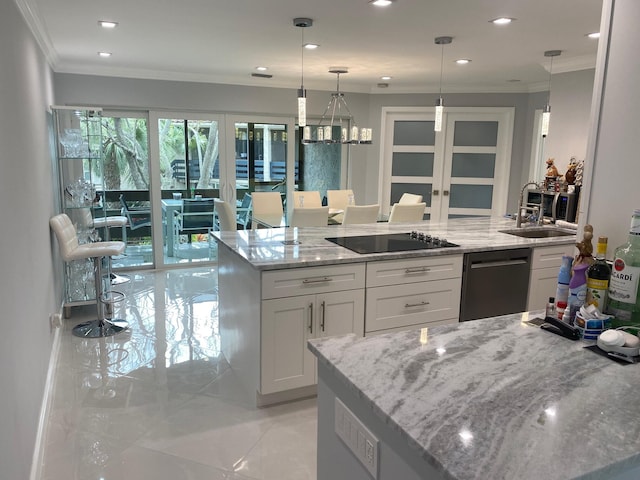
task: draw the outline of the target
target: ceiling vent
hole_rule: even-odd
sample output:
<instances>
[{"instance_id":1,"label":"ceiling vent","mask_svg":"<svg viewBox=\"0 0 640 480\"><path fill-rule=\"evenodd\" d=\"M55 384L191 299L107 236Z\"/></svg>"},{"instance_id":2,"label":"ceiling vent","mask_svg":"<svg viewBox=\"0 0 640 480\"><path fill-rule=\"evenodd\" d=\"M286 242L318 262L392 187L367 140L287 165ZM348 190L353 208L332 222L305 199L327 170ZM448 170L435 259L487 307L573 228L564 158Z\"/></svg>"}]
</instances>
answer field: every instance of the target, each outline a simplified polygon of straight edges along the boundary
<instances>
[{"instance_id":1,"label":"ceiling vent","mask_svg":"<svg viewBox=\"0 0 640 480\"><path fill-rule=\"evenodd\" d=\"M251 73L252 78L253 77L264 78L271 78L274 76L270 74L258 73Z\"/></svg>"}]
</instances>

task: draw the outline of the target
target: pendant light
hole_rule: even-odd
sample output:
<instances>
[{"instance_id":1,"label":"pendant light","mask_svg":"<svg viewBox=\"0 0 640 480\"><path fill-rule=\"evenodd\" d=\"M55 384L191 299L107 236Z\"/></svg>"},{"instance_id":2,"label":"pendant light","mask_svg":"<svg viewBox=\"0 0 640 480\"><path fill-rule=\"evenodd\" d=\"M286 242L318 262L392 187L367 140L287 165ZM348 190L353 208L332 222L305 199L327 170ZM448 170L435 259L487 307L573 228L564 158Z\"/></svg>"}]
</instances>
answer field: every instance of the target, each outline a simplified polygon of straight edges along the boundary
<instances>
[{"instance_id":1,"label":"pendant light","mask_svg":"<svg viewBox=\"0 0 640 480\"><path fill-rule=\"evenodd\" d=\"M314 143L337 144L362 144L366 145L372 143L372 129L364 127L359 128L355 119L351 113L347 104L344 93L340 91L340 75L348 73L348 67L331 67L329 73L336 74L337 80L336 92L332 93L328 104L317 126L306 126L303 130L303 134L302 143L307 144ZM340 132L337 136L333 135L334 126L340 127ZM343 108L346 115L343 114Z\"/></svg>"},{"instance_id":2,"label":"pendant light","mask_svg":"<svg viewBox=\"0 0 640 480\"><path fill-rule=\"evenodd\" d=\"M544 52L544 57L551 57L549 70L548 91L548 99L546 104L544 107L542 117L541 133L542 137L546 137L549 131L550 115L550 99L551 85L553 62L553 57L561 55L561 50L549 50Z\"/></svg>"},{"instance_id":3,"label":"pendant light","mask_svg":"<svg viewBox=\"0 0 640 480\"><path fill-rule=\"evenodd\" d=\"M313 20L309 18L296 18L293 20L294 26L301 28L301 86L297 93L298 99L298 123L300 127L306 127L306 91L304 87L304 51L305 47L304 38L304 28L311 27L313 24Z\"/></svg>"},{"instance_id":4,"label":"pendant light","mask_svg":"<svg viewBox=\"0 0 640 480\"><path fill-rule=\"evenodd\" d=\"M444 45L452 43L452 37L448 36L435 37L435 44L441 45L441 66L440 73L439 92L439 96L436 102L435 115L434 132L440 132L442 128L442 124L443 112L444 105L442 95L442 81L443 77L444 55Z\"/></svg>"}]
</instances>

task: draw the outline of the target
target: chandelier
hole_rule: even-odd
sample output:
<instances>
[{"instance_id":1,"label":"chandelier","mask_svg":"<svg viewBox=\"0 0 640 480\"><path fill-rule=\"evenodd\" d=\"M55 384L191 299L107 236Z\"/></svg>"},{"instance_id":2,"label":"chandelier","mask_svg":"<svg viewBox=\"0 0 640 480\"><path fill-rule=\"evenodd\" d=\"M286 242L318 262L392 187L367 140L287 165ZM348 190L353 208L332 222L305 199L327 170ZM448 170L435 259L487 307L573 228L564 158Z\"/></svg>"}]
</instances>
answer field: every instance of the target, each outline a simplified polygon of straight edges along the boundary
<instances>
[{"instance_id":1,"label":"chandelier","mask_svg":"<svg viewBox=\"0 0 640 480\"><path fill-rule=\"evenodd\" d=\"M344 93L340 91L340 75L348 72L347 67L332 67L328 72L336 74L337 80L337 84L336 91L332 93L328 104L318 124L319 125L308 125L303 128L303 132L302 143L307 144L317 143L332 144L372 144L372 129L364 127L359 128L347 104Z\"/></svg>"}]
</instances>

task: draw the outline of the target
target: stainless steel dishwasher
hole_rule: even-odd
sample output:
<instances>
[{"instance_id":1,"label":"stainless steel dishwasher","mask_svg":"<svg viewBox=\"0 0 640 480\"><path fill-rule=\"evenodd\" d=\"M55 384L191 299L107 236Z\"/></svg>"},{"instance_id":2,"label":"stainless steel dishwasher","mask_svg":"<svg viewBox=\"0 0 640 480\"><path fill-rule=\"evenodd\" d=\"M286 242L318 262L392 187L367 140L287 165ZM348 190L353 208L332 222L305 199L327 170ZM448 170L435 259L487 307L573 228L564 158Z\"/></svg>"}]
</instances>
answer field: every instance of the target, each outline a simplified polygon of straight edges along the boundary
<instances>
[{"instance_id":1,"label":"stainless steel dishwasher","mask_svg":"<svg viewBox=\"0 0 640 480\"><path fill-rule=\"evenodd\" d=\"M531 248L519 248L517 249L477 252L465 254L463 272L460 317L460 321L465 321L526 311L529 282L531 254Z\"/></svg>"}]
</instances>

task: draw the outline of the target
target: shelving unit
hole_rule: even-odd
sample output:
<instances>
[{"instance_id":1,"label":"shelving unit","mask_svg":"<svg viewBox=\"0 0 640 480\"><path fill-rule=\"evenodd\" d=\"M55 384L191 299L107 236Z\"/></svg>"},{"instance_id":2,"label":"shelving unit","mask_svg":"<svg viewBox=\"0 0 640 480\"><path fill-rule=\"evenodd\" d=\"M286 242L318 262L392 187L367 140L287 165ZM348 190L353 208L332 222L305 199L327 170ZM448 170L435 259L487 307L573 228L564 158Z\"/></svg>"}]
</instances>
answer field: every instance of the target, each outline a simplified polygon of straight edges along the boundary
<instances>
[{"instance_id":1,"label":"shelving unit","mask_svg":"<svg viewBox=\"0 0 640 480\"><path fill-rule=\"evenodd\" d=\"M76 227L79 243L86 243L98 240L98 235L93 225L93 219L106 214L103 204L104 186L102 176L103 171L101 109L89 109L84 107L52 106L59 193L59 211L68 215ZM92 260L66 261L64 275L64 313L67 319L71 314L71 307L95 303L96 299ZM104 271L108 278L109 273L107 264Z\"/></svg>"}]
</instances>

